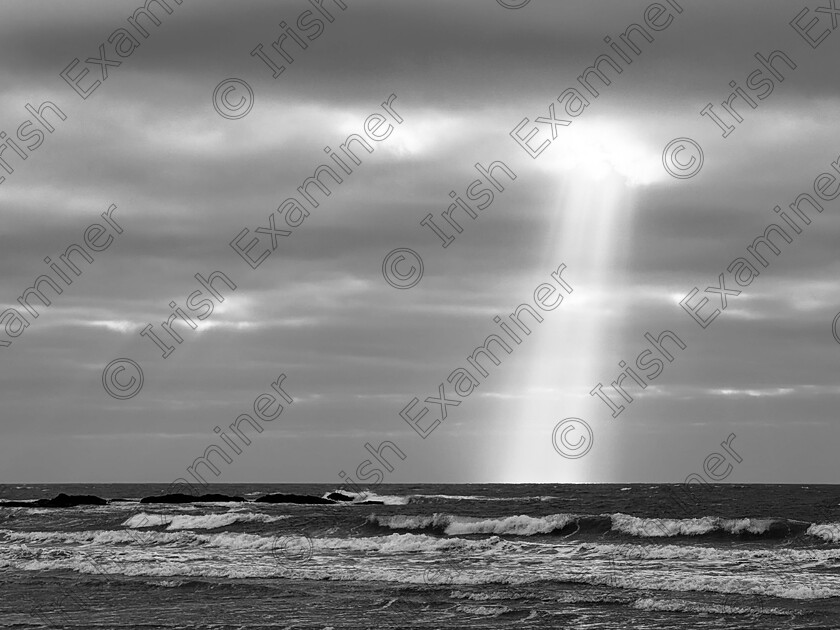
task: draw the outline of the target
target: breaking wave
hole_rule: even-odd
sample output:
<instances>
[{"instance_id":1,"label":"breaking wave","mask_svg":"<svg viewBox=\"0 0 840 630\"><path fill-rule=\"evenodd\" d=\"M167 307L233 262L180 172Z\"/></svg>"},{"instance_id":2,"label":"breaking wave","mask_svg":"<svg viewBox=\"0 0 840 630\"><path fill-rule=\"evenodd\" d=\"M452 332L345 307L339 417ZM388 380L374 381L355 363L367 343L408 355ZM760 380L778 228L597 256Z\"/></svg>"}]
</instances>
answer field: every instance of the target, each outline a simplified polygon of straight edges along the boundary
<instances>
[{"instance_id":1,"label":"breaking wave","mask_svg":"<svg viewBox=\"0 0 840 630\"><path fill-rule=\"evenodd\" d=\"M665 538L707 536L712 535L728 537L752 536L770 538L783 538L804 534L820 537L829 542L840 542L840 524L812 525L803 521L767 518L749 518L729 519L713 516L685 519L645 518L619 513L608 515L587 515L560 513L540 517L524 515L478 518L451 515L446 513L436 513L431 515L410 515L368 516L368 523L373 526L397 530L427 530L451 536L485 534L517 536L591 534L610 533L639 538Z\"/></svg>"},{"instance_id":2,"label":"breaking wave","mask_svg":"<svg viewBox=\"0 0 840 630\"><path fill-rule=\"evenodd\" d=\"M218 514L192 515L149 514L143 512L132 516L122 523L124 527L135 529L166 526L168 531L203 529L209 530L226 527L238 523L250 523L254 522L269 523L289 518L289 516L271 516L266 514L254 513L231 512Z\"/></svg>"}]
</instances>

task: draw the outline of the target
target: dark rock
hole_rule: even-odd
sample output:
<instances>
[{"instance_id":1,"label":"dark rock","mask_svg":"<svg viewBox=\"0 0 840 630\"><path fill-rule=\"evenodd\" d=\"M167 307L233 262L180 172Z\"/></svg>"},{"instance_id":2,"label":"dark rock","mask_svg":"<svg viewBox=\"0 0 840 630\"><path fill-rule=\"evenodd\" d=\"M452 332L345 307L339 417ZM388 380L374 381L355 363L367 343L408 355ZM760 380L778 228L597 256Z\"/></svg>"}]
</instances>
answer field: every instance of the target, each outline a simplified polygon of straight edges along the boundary
<instances>
[{"instance_id":1,"label":"dark rock","mask_svg":"<svg viewBox=\"0 0 840 630\"><path fill-rule=\"evenodd\" d=\"M139 501L143 504L155 503L176 504L190 503L211 502L243 502L246 500L241 497L234 497L218 494L208 494L197 496L182 494L170 494L161 496L145 497Z\"/></svg>"},{"instance_id":2,"label":"dark rock","mask_svg":"<svg viewBox=\"0 0 840 630\"><path fill-rule=\"evenodd\" d=\"M99 497L91 495L77 495L71 496L61 493L56 497L45 502L45 507L73 507L81 505L107 505L108 501Z\"/></svg>"},{"instance_id":3,"label":"dark rock","mask_svg":"<svg viewBox=\"0 0 840 630\"><path fill-rule=\"evenodd\" d=\"M219 494L205 494L198 498L197 502L243 502L247 501L242 497L236 496L231 496Z\"/></svg>"},{"instance_id":4,"label":"dark rock","mask_svg":"<svg viewBox=\"0 0 840 630\"><path fill-rule=\"evenodd\" d=\"M283 503L306 504L335 504L336 501L319 497L305 495L287 494L269 494L256 499L255 502L270 503Z\"/></svg>"},{"instance_id":5,"label":"dark rock","mask_svg":"<svg viewBox=\"0 0 840 630\"><path fill-rule=\"evenodd\" d=\"M90 495L76 495L70 496L62 493L52 499L40 499L33 502L28 502L16 501L0 503L0 507L21 507L58 508L75 507L81 505L106 505L109 503L104 499Z\"/></svg>"},{"instance_id":6,"label":"dark rock","mask_svg":"<svg viewBox=\"0 0 840 630\"><path fill-rule=\"evenodd\" d=\"M335 501L349 502L354 500L354 497L348 496L344 494L337 492L333 492L328 494L326 498Z\"/></svg>"}]
</instances>

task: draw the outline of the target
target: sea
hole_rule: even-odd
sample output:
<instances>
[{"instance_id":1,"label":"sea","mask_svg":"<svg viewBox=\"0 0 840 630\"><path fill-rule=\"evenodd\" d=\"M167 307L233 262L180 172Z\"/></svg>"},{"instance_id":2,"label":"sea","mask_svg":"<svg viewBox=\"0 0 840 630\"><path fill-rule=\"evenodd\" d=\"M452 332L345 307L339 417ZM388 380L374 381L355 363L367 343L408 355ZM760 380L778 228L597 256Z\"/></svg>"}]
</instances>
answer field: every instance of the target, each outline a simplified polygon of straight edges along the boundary
<instances>
[{"instance_id":1,"label":"sea","mask_svg":"<svg viewBox=\"0 0 840 630\"><path fill-rule=\"evenodd\" d=\"M840 629L840 486L813 485L389 484L355 493L339 490L352 500L330 505L256 503L254 499L272 492L323 497L338 489L328 484L217 484L205 491L246 498L247 502L140 504L139 499L166 493L166 484L18 485L0 485L0 500L35 500L59 495L95 495L111 501L107 505L66 508L0 507L0 627L18 629L269 629L389 628L760 629Z\"/></svg>"}]
</instances>

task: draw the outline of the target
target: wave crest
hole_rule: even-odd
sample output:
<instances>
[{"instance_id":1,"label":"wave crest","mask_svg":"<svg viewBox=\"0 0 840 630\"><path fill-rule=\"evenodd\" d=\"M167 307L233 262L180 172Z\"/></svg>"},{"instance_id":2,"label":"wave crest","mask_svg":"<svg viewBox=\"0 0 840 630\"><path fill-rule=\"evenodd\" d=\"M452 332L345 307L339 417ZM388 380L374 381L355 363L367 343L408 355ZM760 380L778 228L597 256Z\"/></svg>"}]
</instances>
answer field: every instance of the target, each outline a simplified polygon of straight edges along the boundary
<instances>
[{"instance_id":1,"label":"wave crest","mask_svg":"<svg viewBox=\"0 0 840 630\"><path fill-rule=\"evenodd\" d=\"M823 524L811 524L805 533L808 535L821 538L828 542L840 542L840 523L825 523Z\"/></svg>"},{"instance_id":2,"label":"wave crest","mask_svg":"<svg viewBox=\"0 0 840 630\"><path fill-rule=\"evenodd\" d=\"M289 516L271 516L266 514L234 512L215 514L195 515L148 514L143 512L132 516L121 524L129 529L137 529L163 526L167 524L167 531L202 529L208 530L226 527L238 523L268 523L290 518Z\"/></svg>"},{"instance_id":3,"label":"wave crest","mask_svg":"<svg viewBox=\"0 0 840 630\"><path fill-rule=\"evenodd\" d=\"M569 535L576 533L600 534L606 532L640 538L654 538L689 537L716 534L731 536L749 535L781 538L789 535L805 533L809 523L784 519L762 518L727 519L713 516L685 519L646 518L617 513L610 515L586 515L563 513L542 516L516 515L484 518L459 516L443 513L435 513L431 515L398 515L384 516L372 515L367 518L369 524L394 530L430 530L450 536L481 534L524 536L555 534L569 529ZM807 532L833 542L840 540L840 529L835 525L816 526L812 525Z\"/></svg>"}]
</instances>

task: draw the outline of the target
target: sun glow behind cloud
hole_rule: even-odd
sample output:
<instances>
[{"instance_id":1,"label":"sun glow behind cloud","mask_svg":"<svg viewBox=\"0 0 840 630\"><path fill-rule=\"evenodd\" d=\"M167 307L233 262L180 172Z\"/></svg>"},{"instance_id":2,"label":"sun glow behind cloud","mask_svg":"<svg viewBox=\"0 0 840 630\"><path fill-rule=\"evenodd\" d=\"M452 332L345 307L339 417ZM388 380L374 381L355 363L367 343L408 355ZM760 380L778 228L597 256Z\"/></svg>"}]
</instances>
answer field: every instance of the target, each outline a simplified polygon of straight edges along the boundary
<instances>
[{"instance_id":1,"label":"sun glow behind cloud","mask_svg":"<svg viewBox=\"0 0 840 630\"><path fill-rule=\"evenodd\" d=\"M535 161L539 167L553 173L561 172L570 174L578 180L596 184L617 176L626 187L646 186L666 181L667 175L662 167L661 152L626 129L613 123L601 122L594 126L570 127L564 130L563 141L559 147L550 147Z\"/></svg>"}]
</instances>

